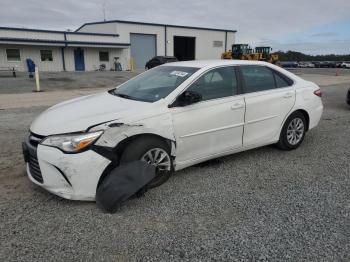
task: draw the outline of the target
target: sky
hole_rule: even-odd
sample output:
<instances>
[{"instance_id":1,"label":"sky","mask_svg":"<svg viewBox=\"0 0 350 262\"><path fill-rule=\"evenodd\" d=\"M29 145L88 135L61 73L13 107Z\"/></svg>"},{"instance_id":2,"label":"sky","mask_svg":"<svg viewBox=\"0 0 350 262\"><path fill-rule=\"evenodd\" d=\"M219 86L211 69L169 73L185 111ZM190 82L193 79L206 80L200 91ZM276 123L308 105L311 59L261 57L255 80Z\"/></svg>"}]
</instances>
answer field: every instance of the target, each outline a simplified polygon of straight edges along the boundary
<instances>
[{"instance_id":1,"label":"sky","mask_svg":"<svg viewBox=\"0 0 350 262\"><path fill-rule=\"evenodd\" d=\"M64 30L74 30L84 23L104 20L103 10L105 5L105 15L107 20L124 20L204 27L231 29L237 30L236 43L248 43L253 46L262 45L271 45L274 51L286 51L290 50L303 52L309 54L350 54L350 0L218 0L214 1L210 0L126 0L47 0L43 1L35 0L0 0L0 26Z\"/></svg>"}]
</instances>

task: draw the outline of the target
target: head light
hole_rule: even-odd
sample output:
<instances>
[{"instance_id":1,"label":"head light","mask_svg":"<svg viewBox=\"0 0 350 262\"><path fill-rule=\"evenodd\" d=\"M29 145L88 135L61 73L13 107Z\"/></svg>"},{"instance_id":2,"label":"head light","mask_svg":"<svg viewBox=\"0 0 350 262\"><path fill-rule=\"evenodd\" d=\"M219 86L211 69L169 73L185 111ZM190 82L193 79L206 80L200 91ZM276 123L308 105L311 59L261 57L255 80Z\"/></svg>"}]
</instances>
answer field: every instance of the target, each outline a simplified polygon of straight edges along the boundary
<instances>
[{"instance_id":1,"label":"head light","mask_svg":"<svg viewBox=\"0 0 350 262\"><path fill-rule=\"evenodd\" d=\"M78 152L90 145L94 142L102 135L103 131L99 131L90 133L74 134L70 134L62 135L50 136L43 140L41 144L45 145L50 146L56 147L62 150L62 151L71 153L74 152Z\"/></svg>"}]
</instances>

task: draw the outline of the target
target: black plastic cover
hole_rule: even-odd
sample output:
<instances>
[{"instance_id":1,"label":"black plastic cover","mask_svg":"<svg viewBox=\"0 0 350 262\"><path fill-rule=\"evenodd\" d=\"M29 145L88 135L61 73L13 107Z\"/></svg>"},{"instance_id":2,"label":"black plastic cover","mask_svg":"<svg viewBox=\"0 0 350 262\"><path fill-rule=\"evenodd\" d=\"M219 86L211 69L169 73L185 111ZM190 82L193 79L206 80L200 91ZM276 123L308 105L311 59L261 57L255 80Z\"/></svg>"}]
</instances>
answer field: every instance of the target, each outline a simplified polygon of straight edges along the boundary
<instances>
[{"instance_id":1,"label":"black plastic cover","mask_svg":"<svg viewBox=\"0 0 350 262\"><path fill-rule=\"evenodd\" d=\"M134 195L141 190L155 177L156 171L155 166L147 164L146 162L140 161L135 161L128 163L124 164L112 170L103 180L98 187L96 193L96 202L98 207L110 213L116 212L121 203L129 198Z\"/></svg>"}]
</instances>

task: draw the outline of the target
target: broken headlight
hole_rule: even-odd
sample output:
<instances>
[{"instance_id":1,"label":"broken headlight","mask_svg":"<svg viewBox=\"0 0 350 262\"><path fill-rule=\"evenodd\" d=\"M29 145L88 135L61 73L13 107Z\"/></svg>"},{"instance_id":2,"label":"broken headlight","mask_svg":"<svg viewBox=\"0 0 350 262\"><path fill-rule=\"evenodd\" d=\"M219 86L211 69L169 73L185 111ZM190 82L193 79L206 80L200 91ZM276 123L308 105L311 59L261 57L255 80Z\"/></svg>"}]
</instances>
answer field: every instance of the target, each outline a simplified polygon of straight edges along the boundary
<instances>
[{"instance_id":1,"label":"broken headlight","mask_svg":"<svg viewBox=\"0 0 350 262\"><path fill-rule=\"evenodd\" d=\"M74 134L57 135L51 136L50 136L43 140L41 144L58 148L65 152L70 153L75 153L80 151L92 144L94 142L102 135L103 131L97 131L97 132Z\"/></svg>"}]
</instances>

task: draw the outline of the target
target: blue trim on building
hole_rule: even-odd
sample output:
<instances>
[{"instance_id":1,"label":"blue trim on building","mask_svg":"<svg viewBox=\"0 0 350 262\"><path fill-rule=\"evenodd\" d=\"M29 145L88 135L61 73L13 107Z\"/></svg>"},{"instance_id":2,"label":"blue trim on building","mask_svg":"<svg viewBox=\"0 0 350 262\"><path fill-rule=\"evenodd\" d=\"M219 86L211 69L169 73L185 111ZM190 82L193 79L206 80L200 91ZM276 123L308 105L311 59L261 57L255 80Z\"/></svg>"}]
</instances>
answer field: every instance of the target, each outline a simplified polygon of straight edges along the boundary
<instances>
[{"instance_id":1,"label":"blue trim on building","mask_svg":"<svg viewBox=\"0 0 350 262\"><path fill-rule=\"evenodd\" d=\"M116 46L114 47L123 46L130 46L130 43L113 43L107 42L109 43L103 42L93 42L75 41L71 41L63 40L65 41L57 40L49 40L35 39L15 38L6 38L0 37L0 42L23 42L34 43L53 44L60 44L66 46L70 44L77 45L87 45L106 46Z\"/></svg>"},{"instance_id":2,"label":"blue trim on building","mask_svg":"<svg viewBox=\"0 0 350 262\"><path fill-rule=\"evenodd\" d=\"M53 30L35 29L20 28L12 27L0 27L0 30L9 30L26 31L33 32L52 33L66 34L81 35L85 35L102 36L106 36L119 37L119 34L98 33L79 32L75 31L76 32L63 31Z\"/></svg>"},{"instance_id":3,"label":"blue trim on building","mask_svg":"<svg viewBox=\"0 0 350 262\"><path fill-rule=\"evenodd\" d=\"M177 25L161 24L155 23L139 22L120 20L108 20L110 21L105 21L93 22L85 23L76 30L75 32L77 32L85 26L88 25L104 24L111 23L116 23L135 24L145 25L156 26L170 27L177 28L191 29L202 30L220 31L225 32L231 32L236 33L237 31L238 30L219 29L213 28L199 27L183 26Z\"/></svg>"}]
</instances>

